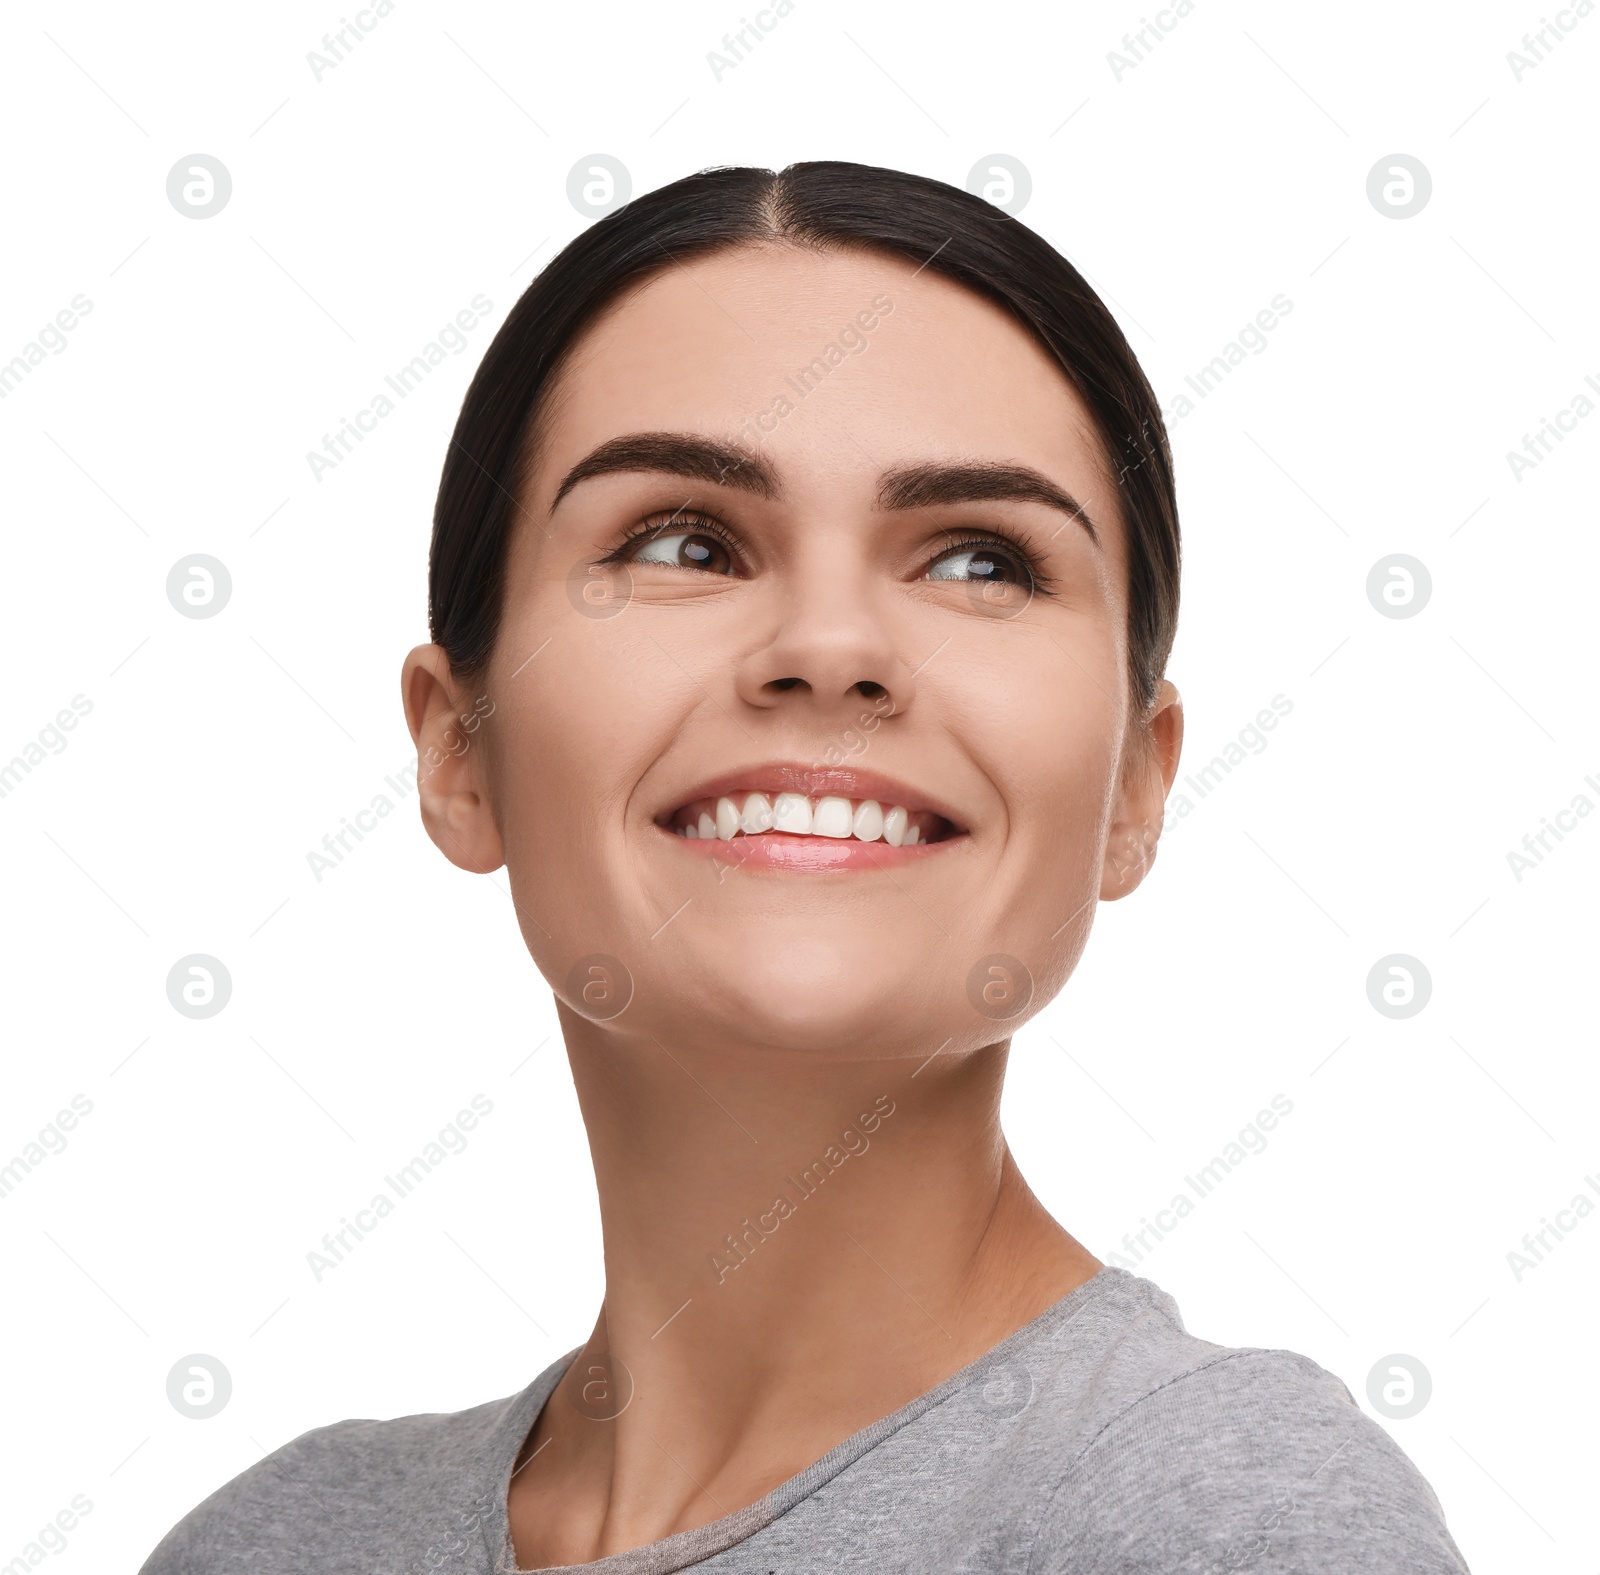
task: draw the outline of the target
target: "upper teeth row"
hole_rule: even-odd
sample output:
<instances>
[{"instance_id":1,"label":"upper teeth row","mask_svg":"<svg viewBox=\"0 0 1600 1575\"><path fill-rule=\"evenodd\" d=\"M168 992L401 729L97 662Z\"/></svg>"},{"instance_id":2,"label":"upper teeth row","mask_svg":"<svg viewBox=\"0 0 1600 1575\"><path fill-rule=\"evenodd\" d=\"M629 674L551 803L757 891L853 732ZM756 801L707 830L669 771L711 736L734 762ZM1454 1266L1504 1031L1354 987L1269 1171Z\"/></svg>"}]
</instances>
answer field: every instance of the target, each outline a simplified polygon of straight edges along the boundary
<instances>
[{"instance_id":1,"label":"upper teeth row","mask_svg":"<svg viewBox=\"0 0 1600 1575\"><path fill-rule=\"evenodd\" d=\"M752 792L744 798L742 808L732 797L719 797L714 815L702 809L695 824L681 827L678 834L690 838L730 840L740 834L753 835L769 831L867 841L885 840L891 846L914 845L923 840L906 807L896 805L884 810L876 800L865 800L856 804L844 797L824 797L814 801L799 793L783 793L770 800L764 793Z\"/></svg>"}]
</instances>

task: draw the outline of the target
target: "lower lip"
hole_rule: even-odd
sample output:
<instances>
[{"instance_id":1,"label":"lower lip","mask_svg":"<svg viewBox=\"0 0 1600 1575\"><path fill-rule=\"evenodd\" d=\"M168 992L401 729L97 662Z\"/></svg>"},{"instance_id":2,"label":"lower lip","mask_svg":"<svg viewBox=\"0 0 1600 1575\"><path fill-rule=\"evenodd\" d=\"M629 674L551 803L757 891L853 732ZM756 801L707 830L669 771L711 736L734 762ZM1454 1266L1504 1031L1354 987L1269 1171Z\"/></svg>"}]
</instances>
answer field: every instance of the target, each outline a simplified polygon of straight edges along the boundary
<instances>
[{"instance_id":1,"label":"lower lip","mask_svg":"<svg viewBox=\"0 0 1600 1575\"><path fill-rule=\"evenodd\" d=\"M691 839L664 830L662 834L687 852L728 866L758 870L781 870L806 873L869 870L893 870L921 861L964 839L962 833L933 842L896 847L881 841L865 842L855 838L839 839L771 832L731 839Z\"/></svg>"}]
</instances>

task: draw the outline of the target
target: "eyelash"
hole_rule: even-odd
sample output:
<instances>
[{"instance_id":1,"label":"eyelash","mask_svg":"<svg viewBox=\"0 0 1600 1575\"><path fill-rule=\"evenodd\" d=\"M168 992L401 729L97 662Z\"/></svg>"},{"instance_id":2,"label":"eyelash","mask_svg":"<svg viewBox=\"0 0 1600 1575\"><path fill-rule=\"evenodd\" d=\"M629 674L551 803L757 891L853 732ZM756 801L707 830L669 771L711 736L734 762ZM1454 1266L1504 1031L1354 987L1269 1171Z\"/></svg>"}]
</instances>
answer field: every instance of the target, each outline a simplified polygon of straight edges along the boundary
<instances>
[{"instance_id":1,"label":"eyelash","mask_svg":"<svg viewBox=\"0 0 1600 1575\"><path fill-rule=\"evenodd\" d=\"M640 543L667 534L691 533L708 535L718 540L737 558L743 550L737 536L719 521L703 513L675 510L648 518L632 531L609 553L599 560L602 564L623 561L631 549Z\"/></svg>"},{"instance_id":2,"label":"eyelash","mask_svg":"<svg viewBox=\"0 0 1600 1575\"><path fill-rule=\"evenodd\" d=\"M737 536L717 519L704 513L677 510L646 518L612 550L598 561L603 564L624 561L631 550L640 543L670 533L689 532L708 535L720 541L736 559L743 555L743 548ZM1039 564L1039 552L1025 532L1018 532L1014 537L1000 532L987 534L968 533L951 536L923 567L923 575L938 560L957 552L996 547L1019 557L1029 573L1036 594L1051 595L1054 577L1045 574Z\"/></svg>"},{"instance_id":3,"label":"eyelash","mask_svg":"<svg viewBox=\"0 0 1600 1575\"><path fill-rule=\"evenodd\" d=\"M1055 582L1054 576L1046 575L1040 566L1038 551L1026 533L1020 531L1014 536L999 532L958 535L949 539L929 561L927 568L944 557L958 552L989 548L998 548L1020 559L1029 574L1035 594L1048 596L1055 594L1050 588Z\"/></svg>"}]
</instances>

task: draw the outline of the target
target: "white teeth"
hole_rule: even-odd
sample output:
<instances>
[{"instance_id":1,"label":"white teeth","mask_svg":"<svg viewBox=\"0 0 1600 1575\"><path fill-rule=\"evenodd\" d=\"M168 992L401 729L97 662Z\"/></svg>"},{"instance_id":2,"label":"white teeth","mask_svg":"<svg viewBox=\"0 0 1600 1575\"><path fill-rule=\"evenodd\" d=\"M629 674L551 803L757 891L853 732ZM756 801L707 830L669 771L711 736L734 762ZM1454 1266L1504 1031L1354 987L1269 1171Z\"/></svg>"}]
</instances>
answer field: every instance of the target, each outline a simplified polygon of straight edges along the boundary
<instances>
[{"instance_id":1,"label":"white teeth","mask_svg":"<svg viewBox=\"0 0 1600 1575\"><path fill-rule=\"evenodd\" d=\"M770 798L762 792L744 794L742 808L736 797L724 796L705 801L694 811L695 819L676 826L677 834L688 839L730 841L741 835L749 837L770 831L826 837L837 840L882 841L892 846L920 846L930 839L905 807L897 804L886 809L877 801L869 799L856 804L843 796L828 796L813 800L801 793L785 792Z\"/></svg>"},{"instance_id":2,"label":"white teeth","mask_svg":"<svg viewBox=\"0 0 1600 1575\"><path fill-rule=\"evenodd\" d=\"M852 814L850 800L839 797L825 797L816 803L811 828L812 834L837 839L846 839L852 835Z\"/></svg>"},{"instance_id":3,"label":"white teeth","mask_svg":"<svg viewBox=\"0 0 1600 1575\"><path fill-rule=\"evenodd\" d=\"M746 835L754 835L771 830L773 826L772 805L763 793L751 793L746 798L742 813L740 828Z\"/></svg>"},{"instance_id":4,"label":"white teeth","mask_svg":"<svg viewBox=\"0 0 1600 1575\"><path fill-rule=\"evenodd\" d=\"M883 836L884 818L880 805L875 800L865 800L856 809L853 820L852 829L856 839L868 842L878 840Z\"/></svg>"},{"instance_id":5,"label":"white teeth","mask_svg":"<svg viewBox=\"0 0 1600 1575\"><path fill-rule=\"evenodd\" d=\"M800 835L811 835L813 827L813 811L809 798L797 793L784 793L779 795L772 808L772 828L777 831Z\"/></svg>"}]
</instances>

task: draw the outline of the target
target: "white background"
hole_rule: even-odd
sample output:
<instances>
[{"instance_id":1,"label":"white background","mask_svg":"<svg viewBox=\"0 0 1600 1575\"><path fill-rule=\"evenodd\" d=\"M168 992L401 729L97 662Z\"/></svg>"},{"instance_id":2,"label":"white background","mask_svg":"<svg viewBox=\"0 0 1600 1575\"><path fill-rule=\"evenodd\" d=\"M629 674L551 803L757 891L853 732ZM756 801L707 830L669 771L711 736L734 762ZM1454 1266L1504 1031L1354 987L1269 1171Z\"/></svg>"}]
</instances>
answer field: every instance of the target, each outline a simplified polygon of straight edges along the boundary
<instances>
[{"instance_id":1,"label":"white background","mask_svg":"<svg viewBox=\"0 0 1600 1575\"><path fill-rule=\"evenodd\" d=\"M1290 7L1202 0L1120 81L1106 59L1142 15L1133 5L985 5L974 13L803 0L720 82L705 58L742 15L735 5L541 7L400 3L321 81L305 58L341 18L335 5L8 8L2 360L81 292L94 308L0 404L7 556L0 762L23 750L77 694L94 708L1 802L8 980L0 1164L81 1094L94 1110L0 1202L6 1354L0 1564L79 1493L94 1505L49 1567L127 1571L196 1500L293 1435L335 1419L461 1407L513 1391L588 1333L602 1287L591 1174L548 994L519 941L503 876L466 877L426 842L410 800L319 883L305 856L411 763L396 675L425 628L425 558L436 480L463 390L494 329L538 268L587 222L566 200L568 170L595 152L620 158L642 192L706 165L843 157L962 182L985 155L1020 158L1034 181L1024 217L1104 290L1165 404L1277 294L1294 307L1217 392L1173 425L1186 549L1183 621L1171 670L1187 700L1192 771L1282 694L1293 711L1170 835L1145 889L1102 915L1077 979L1017 1039L1006 1114L1023 1170L1059 1218L1104 1257L1278 1093L1294 1111L1142 1264L1207 1339L1299 1349L1337 1373L1365 1407L1372 1366L1394 1352L1426 1365L1434 1392L1418 1416L1384 1422L1434 1485L1475 1572L1593 1572L1598 1215L1516 1280L1506 1255L1600 1171L1592 997L1598 816L1584 821L1518 882L1505 856L1600 774L1591 655L1598 414L1519 480L1505 456L1599 376L1592 152L1599 19L1587 18L1519 82L1506 58L1544 13L1532 5ZM305 1256L476 1093L494 1104L470 1142L318 1284ZM304 457L480 292L491 317L337 469L315 480ZM167 1004L167 970L190 952L222 958L234 983L225 1011L193 1022ZM164 594L169 568L197 551L229 566L233 598L214 619L180 618ZM1396 1022L1368 1004L1367 971L1391 952L1422 959L1434 986L1422 1013ZM1396 551L1427 564L1433 597L1415 618L1380 617L1364 591L1369 569ZM226 1365L234 1395L210 1421L182 1417L165 1398L168 1369L192 1352ZM196 222L167 201L168 170L200 151L231 171L228 207ZM1398 151L1431 171L1427 208L1397 221L1368 201L1368 170Z\"/></svg>"}]
</instances>

